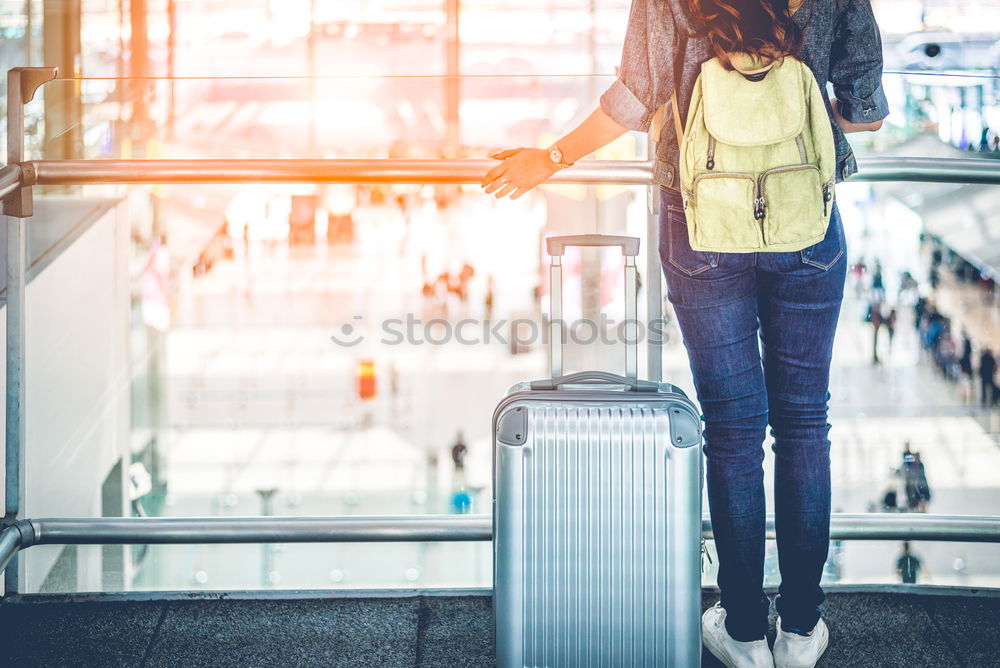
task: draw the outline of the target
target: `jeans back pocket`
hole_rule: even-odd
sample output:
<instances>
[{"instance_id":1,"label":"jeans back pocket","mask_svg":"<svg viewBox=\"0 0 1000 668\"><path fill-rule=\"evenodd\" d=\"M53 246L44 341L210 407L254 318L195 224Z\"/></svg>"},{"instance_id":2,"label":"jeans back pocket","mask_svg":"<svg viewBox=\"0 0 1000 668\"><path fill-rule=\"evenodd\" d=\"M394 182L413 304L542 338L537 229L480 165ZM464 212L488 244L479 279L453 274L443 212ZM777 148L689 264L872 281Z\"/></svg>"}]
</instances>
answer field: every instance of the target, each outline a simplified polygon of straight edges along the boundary
<instances>
[{"instance_id":1,"label":"jeans back pocket","mask_svg":"<svg viewBox=\"0 0 1000 668\"><path fill-rule=\"evenodd\" d=\"M692 249L689 241L687 223L683 208L675 204L664 202L665 206L661 208L661 228L660 249L661 261L666 269L672 269L689 276L697 275L718 266L719 260L719 253L698 251Z\"/></svg>"},{"instance_id":2,"label":"jeans back pocket","mask_svg":"<svg viewBox=\"0 0 1000 668\"><path fill-rule=\"evenodd\" d=\"M845 253L845 243L843 227L838 208L834 202L825 236L820 242L799 251L802 263L826 271L835 265Z\"/></svg>"}]
</instances>

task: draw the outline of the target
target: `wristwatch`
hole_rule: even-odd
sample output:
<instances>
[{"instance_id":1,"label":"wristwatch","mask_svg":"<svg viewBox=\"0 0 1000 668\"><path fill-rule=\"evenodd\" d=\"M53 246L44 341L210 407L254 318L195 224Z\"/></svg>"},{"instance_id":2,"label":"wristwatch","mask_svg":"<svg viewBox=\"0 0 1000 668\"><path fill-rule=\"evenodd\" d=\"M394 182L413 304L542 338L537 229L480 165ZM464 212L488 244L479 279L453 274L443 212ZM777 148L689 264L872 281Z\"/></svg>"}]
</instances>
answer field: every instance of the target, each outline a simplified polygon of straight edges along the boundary
<instances>
[{"instance_id":1,"label":"wristwatch","mask_svg":"<svg viewBox=\"0 0 1000 668\"><path fill-rule=\"evenodd\" d=\"M563 153L558 147L556 143L548 148L549 158L555 165L561 169L565 169L573 165L575 163L568 163L564 161Z\"/></svg>"}]
</instances>

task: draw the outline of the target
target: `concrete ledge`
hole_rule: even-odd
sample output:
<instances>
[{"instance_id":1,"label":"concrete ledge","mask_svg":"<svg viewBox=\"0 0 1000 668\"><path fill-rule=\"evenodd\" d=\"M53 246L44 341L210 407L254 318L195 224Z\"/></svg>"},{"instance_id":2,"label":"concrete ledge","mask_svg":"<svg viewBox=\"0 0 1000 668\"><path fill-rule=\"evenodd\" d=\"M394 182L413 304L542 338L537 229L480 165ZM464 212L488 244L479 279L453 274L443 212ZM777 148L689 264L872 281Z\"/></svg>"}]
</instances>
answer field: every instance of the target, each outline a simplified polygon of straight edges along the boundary
<instances>
[{"instance_id":1,"label":"concrete ledge","mask_svg":"<svg viewBox=\"0 0 1000 668\"><path fill-rule=\"evenodd\" d=\"M9 598L0 603L0 623L6 642L0 644L0 665L39 666L72 665L103 666L285 666L484 668L493 665L492 596L488 589L453 590L276 591L272 592L162 592L107 594L27 595ZM915 587L896 592L897 587L829 587L824 616L831 631L831 647L818 666L996 666L1000 644L1000 592L988 590L950 590L945 587ZM714 605L718 594L706 589L702 606ZM706 653L702 665L712 667L720 665Z\"/></svg>"}]
</instances>

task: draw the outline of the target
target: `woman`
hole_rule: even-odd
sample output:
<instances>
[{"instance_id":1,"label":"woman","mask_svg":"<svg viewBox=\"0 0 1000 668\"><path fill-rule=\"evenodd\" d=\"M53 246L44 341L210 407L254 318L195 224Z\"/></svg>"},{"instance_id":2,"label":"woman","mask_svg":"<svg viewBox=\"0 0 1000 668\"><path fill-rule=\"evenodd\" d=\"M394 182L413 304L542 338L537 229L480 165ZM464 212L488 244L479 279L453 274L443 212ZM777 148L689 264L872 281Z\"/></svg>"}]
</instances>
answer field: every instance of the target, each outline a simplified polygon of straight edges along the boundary
<instances>
[{"instance_id":1,"label":"woman","mask_svg":"<svg viewBox=\"0 0 1000 668\"><path fill-rule=\"evenodd\" d=\"M720 603L702 617L705 646L727 666L813 666L827 647L828 631L819 614L824 595L819 583L828 552L831 493L827 406L832 345L844 289L846 261L842 223L835 203L825 240L801 251L788 253L716 253L691 250L679 189L678 144L669 119L658 141L653 177L661 189L660 252L672 304L685 342L705 423L708 499L719 560ZM485 193L516 199L555 173L630 130L648 131L654 115L676 89L683 125L700 64L714 56L751 52L766 61L790 54L802 60L816 76L822 91L830 80L836 97L828 105L837 155L836 180L841 181L856 171L856 162L844 133L878 130L889 109L881 86L881 41L869 0L633 0L619 77L601 98L599 107L580 125L547 149L513 149L492 156L503 161L483 178ZM765 536L765 508L762 444L770 424L776 457L774 497L781 583L775 603L779 617L773 655L766 641L769 601L762 588Z\"/></svg>"}]
</instances>

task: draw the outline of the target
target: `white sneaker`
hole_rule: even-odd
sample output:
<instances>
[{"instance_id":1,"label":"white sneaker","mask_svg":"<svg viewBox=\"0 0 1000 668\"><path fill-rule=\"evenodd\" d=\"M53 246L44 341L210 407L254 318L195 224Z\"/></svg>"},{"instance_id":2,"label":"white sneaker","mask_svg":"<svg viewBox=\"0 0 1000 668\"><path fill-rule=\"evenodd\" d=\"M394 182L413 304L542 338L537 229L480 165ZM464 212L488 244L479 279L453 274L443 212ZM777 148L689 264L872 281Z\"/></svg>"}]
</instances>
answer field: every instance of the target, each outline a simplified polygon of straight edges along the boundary
<instances>
[{"instance_id":1,"label":"white sneaker","mask_svg":"<svg viewBox=\"0 0 1000 668\"><path fill-rule=\"evenodd\" d=\"M785 632L781 626L781 621L779 616L776 626L777 633L773 651L774 660L776 668L813 668L827 648L829 641L829 631L824 621L820 619L809 636L804 636L791 632Z\"/></svg>"},{"instance_id":2,"label":"white sneaker","mask_svg":"<svg viewBox=\"0 0 1000 668\"><path fill-rule=\"evenodd\" d=\"M703 642L707 649L728 668L773 668L774 662L766 639L745 642L737 641L731 637L725 627L724 623L726 612L719 602L703 614L702 621Z\"/></svg>"}]
</instances>

